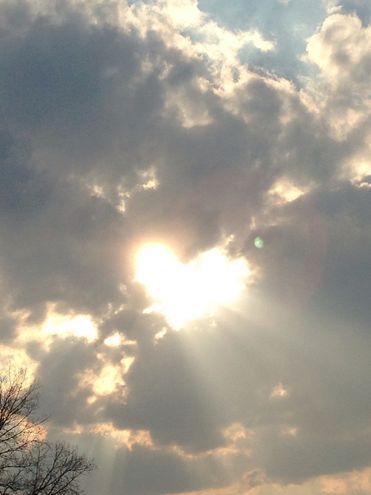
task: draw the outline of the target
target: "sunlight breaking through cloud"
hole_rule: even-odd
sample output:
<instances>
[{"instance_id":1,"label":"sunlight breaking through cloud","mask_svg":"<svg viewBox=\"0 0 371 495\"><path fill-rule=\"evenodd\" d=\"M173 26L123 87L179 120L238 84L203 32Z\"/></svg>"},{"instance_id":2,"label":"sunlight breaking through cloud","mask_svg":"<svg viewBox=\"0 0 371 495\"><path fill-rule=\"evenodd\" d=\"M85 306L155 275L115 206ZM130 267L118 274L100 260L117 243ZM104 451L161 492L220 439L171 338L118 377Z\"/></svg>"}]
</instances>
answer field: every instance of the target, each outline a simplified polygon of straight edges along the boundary
<instances>
[{"instance_id":1,"label":"sunlight breaking through cloud","mask_svg":"<svg viewBox=\"0 0 371 495\"><path fill-rule=\"evenodd\" d=\"M42 331L48 335L57 336L64 338L72 336L85 339L89 342L94 342L97 338L97 328L90 315L81 314L71 315L65 315L53 312L50 312L42 326Z\"/></svg>"},{"instance_id":2,"label":"sunlight breaking through cloud","mask_svg":"<svg viewBox=\"0 0 371 495\"><path fill-rule=\"evenodd\" d=\"M153 299L154 304L147 308L147 312L157 312L162 313L173 327L178 329L192 320L205 316L212 316L219 307L233 304L244 289L250 270L245 258L229 259L221 250L216 248L202 253L188 263L183 263L165 246L161 244L148 244L139 251L136 260L136 280L144 286L148 294Z\"/></svg>"}]
</instances>

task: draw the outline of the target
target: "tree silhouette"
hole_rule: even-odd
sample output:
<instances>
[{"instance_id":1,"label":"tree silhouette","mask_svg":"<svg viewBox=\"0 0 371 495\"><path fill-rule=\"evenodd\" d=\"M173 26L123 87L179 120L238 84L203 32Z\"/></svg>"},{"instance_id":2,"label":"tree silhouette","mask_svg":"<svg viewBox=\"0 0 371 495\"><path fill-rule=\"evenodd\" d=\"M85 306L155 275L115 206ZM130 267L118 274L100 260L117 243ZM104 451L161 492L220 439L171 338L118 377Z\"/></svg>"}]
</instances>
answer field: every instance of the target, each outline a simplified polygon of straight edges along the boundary
<instances>
[{"instance_id":1,"label":"tree silhouette","mask_svg":"<svg viewBox=\"0 0 371 495\"><path fill-rule=\"evenodd\" d=\"M27 383L27 375L25 370L15 370L10 367L7 372L0 377L0 495L78 495L82 493L79 484L80 478L95 468L93 462L63 443L51 444L44 439L46 431L43 425L45 421L37 416L37 411L39 396L39 388L35 382Z\"/></svg>"}]
</instances>

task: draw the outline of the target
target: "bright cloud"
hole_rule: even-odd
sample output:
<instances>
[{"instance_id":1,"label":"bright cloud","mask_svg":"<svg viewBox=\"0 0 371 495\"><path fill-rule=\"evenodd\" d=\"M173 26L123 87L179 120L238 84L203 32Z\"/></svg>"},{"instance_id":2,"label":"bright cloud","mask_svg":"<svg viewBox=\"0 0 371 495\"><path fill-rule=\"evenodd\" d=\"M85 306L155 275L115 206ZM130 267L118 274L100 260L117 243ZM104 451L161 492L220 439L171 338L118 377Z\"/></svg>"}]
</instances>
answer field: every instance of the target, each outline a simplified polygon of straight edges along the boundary
<instances>
[{"instance_id":1,"label":"bright cloud","mask_svg":"<svg viewBox=\"0 0 371 495\"><path fill-rule=\"evenodd\" d=\"M68 337L74 337L83 338L92 343L97 337L97 328L90 315L79 314L75 315L67 315L51 312L42 326L42 331L49 335L58 336L63 338Z\"/></svg>"}]
</instances>

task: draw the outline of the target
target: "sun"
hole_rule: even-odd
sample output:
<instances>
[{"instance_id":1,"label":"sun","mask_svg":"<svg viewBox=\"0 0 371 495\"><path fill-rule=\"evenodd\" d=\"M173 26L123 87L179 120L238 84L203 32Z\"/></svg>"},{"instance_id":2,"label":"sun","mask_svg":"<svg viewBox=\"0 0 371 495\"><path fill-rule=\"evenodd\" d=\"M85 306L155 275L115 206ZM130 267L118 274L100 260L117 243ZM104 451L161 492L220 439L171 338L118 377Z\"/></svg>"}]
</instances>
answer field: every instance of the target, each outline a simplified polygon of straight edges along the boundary
<instances>
[{"instance_id":1,"label":"sun","mask_svg":"<svg viewBox=\"0 0 371 495\"><path fill-rule=\"evenodd\" d=\"M214 315L219 307L230 305L238 298L245 288L247 278L250 272L248 264L244 258L230 259L222 249L215 248L202 253L188 263L182 263L169 248L162 244L146 244L139 249L135 261L135 280L142 284L153 303L146 311L162 313L170 325L176 329L184 327L188 322L202 317Z\"/></svg>"}]
</instances>

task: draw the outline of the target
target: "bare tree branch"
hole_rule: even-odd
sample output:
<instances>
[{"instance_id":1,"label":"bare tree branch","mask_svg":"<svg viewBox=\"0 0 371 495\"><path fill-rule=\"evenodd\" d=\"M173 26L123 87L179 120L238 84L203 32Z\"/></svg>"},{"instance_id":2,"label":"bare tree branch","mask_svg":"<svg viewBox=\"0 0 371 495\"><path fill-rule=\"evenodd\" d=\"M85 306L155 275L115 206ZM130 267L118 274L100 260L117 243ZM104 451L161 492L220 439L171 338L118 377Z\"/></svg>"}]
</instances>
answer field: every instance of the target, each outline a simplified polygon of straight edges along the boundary
<instances>
[{"instance_id":1,"label":"bare tree branch","mask_svg":"<svg viewBox=\"0 0 371 495\"><path fill-rule=\"evenodd\" d=\"M82 493L79 484L80 478L95 468L93 462L63 443L51 444L43 440L43 430L42 425L46 418L38 418L37 412L39 393L39 388L35 382L28 384L25 370L19 370L15 371L10 367L5 375L0 376L0 495L78 495Z\"/></svg>"}]
</instances>

